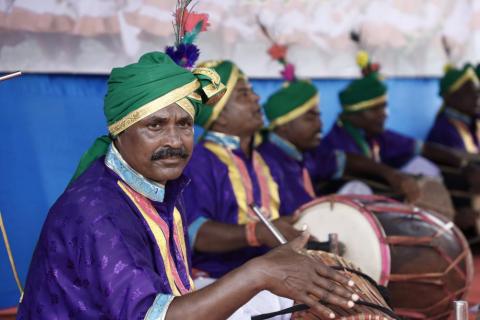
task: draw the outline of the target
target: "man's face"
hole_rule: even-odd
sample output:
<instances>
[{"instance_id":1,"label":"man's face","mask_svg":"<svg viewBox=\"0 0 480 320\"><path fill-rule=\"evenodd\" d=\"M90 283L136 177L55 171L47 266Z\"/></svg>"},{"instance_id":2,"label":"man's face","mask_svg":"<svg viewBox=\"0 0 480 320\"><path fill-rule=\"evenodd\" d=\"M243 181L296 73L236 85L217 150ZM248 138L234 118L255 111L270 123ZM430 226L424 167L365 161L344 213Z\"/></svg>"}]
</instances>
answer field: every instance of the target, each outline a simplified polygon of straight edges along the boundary
<instances>
[{"instance_id":1,"label":"man's face","mask_svg":"<svg viewBox=\"0 0 480 320\"><path fill-rule=\"evenodd\" d=\"M231 95L220 115L218 121L224 123L228 132L225 133L238 136L251 136L263 126L263 122L261 110L259 103L259 97L254 93L250 84L241 78L235 86Z\"/></svg>"},{"instance_id":2,"label":"man's face","mask_svg":"<svg viewBox=\"0 0 480 320\"><path fill-rule=\"evenodd\" d=\"M447 95L445 98L447 105L452 107L470 116L474 116L480 113L480 86L476 84L472 81L468 81L459 88L459 89L451 94Z\"/></svg>"},{"instance_id":3,"label":"man's face","mask_svg":"<svg viewBox=\"0 0 480 320\"><path fill-rule=\"evenodd\" d=\"M383 103L369 109L357 112L350 114L348 114L347 119L355 126L359 128L364 130L368 136L374 136L380 134L384 131L385 126L385 122L387 118L387 112L386 103Z\"/></svg>"},{"instance_id":4,"label":"man's face","mask_svg":"<svg viewBox=\"0 0 480 320\"><path fill-rule=\"evenodd\" d=\"M193 120L188 113L175 104L171 105L158 111L136 123L120 134L115 141L116 146L124 159L132 168L145 177L156 182L163 184L180 176L190 157L193 147Z\"/></svg>"},{"instance_id":5,"label":"man's face","mask_svg":"<svg viewBox=\"0 0 480 320\"><path fill-rule=\"evenodd\" d=\"M321 140L322 124L319 111L316 107L312 109L293 120L277 128L275 132L291 143L302 152L314 148L320 144Z\"/></svg>"}]
</instances>

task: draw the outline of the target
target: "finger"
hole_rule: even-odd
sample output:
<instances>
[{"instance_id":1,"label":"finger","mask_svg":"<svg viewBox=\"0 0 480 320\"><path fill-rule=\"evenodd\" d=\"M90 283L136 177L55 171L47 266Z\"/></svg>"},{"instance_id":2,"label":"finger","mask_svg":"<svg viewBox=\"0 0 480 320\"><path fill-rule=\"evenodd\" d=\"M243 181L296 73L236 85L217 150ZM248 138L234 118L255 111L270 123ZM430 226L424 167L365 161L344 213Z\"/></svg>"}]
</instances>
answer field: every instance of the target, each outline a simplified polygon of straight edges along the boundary
<instances>
[{"instance_id":1,"label":"finger","mask_svg":"<svg viewBox=\"0 0 480 320\"><path fill-rule=\"evenodd\" d=\"M310 235L308 231L304 231L297 237L288 243L288 245L290 245L293 250L298 250L304 248L307 243L310 236Z\"/></svg>"},{"instance_id":2,"label":"finger","mask_svg":"<svg viewBox=\"0 0 480 320\"><path fill-rule=\"evenodd\" d=\"M329 308L325 306L319 302L309 296L305 294L304 293L299 300L300 302L304 303L310 307L310 311L317 316L329 319L334 319L336 316L334 312Z\"/></svg>"},{"instance_id":3,"label":"finger","mask_svg":"<svg viewBox=\"0 0 480 320\"><path fill-rule=\"evenodd\" d=\"M315 277L312 281L316 285L333 294L349 300L352 300L354 302L358 300L359 296L355 293L347 288L350 288L348 287L346 288L333 281L323 278L319 277Z\"/></svg>"},{"instance_id":4,"label":"finger","mask_svg":"<svg viewBox=\"0 0 480 320\"><path fill-rule=\"evenodd\" d=\"M318 263L315 264L315 270L319 276L336 281L349 287L353 287L355 284L351 278L327 266L317 257L313 256L314 259L316 259Z\"/></svg>"},{"instance_id":5,"label":"finger","mask_svg":"<svg viewBox=\"0 0 480 320\"><path fill-rule=\"evenodd\" d=\"M343 295L338 295L332 291L329 291L322 288L313 284L307 288L308 293L317 297L320 302L324 303L328 303L339 306L343 308L348 309L354 307L355 303L350 299L352 294L347 292L347 297L341 296ZM345 294L343 287L342 289L342 294Z\"/></svg>"}]
</instances>

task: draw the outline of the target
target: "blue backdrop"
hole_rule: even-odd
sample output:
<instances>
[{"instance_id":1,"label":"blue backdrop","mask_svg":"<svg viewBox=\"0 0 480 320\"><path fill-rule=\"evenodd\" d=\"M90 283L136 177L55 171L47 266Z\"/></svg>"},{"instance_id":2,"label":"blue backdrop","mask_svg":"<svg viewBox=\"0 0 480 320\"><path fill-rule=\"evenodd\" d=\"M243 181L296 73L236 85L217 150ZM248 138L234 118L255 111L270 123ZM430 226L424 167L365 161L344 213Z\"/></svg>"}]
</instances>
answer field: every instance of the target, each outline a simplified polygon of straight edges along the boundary
<instances>
[{"instance_id":1,"label":"blue backdrop","mask_svg":"<svg viewBox=\"0 0 480 320\"><path fill-rule=\"evenodd\" d=\"M64 189L70 179L80 157L98 135L107 133L102 108L103 99L106 89L106 76L38 75L31 74L0 83L0 210L3 215L14 256L22 282L25 281L30 259L43 222L49 208ZM414 137L423 138L431 126L434 116L440 105L440 101L437 94L437 79L425 79L390 79L386 81L389 87L389 105L390 115L387 125L391 128ZM321 93L321 110L325 131L330 128L340 108L337 99L338 91L349 82L345 80L319 80L313 81ZM9 265L4 243L0 240L0 308L14 305L18 302L19 294ZM279 80L257 80L253 79L252 83L256 92L261 96L262 101L282 84Z\"/></svg>"}]
</instances>

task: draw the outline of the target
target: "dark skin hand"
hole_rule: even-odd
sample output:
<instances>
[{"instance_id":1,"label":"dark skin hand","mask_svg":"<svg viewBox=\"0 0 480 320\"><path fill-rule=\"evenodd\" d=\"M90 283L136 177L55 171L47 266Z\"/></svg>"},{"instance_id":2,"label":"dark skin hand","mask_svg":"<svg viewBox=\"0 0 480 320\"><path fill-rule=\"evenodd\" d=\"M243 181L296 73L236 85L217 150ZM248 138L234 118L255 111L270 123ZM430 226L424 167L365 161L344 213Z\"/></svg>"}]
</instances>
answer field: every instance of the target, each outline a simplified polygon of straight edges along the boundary
<instances>
[{"instance_id":1,"label":"dark skin hand","mask_svg":"<svg viewBox=\"0 0 480 320\"><path fill-rule=\"evenodd\" d=\"M241 78L235 86L231 95L224 108L210 130L240 137L240 145L243 151L247 155L251 155L252 151L251 143L252 137L263 125L261 109L259 103L259 97L254 93L250 84ZM245 231L245 226L241 226L222 223L214 221L208 221L200 227L194 246L196 250L204 252L227 252L243 248L248 246ZM299 231L293 228L291 218L283 217L272 222L288 240L291 240L299 235ZM256 226L256 235L259 242L270 247L276 247L278 243L265 226L260 223Z\"/></svg>"},{"instance_id":2,"label":"dark skin hand","mask_svg":"<svg viewBox=\"0 0 480 320\"><path fill-rule=\"evenodd\" d=\"M168 309L166 319L208 319L215 320L226 319L235 311L261 290L268 290L277 295L289 298L297 302L306 304L311 307L310 312L316 315L329 318L337 317L332 311L311 296L318 297L318 300L351 309L358 297L348 290L350 279L326 266L317 258L308 254L303 249L309 238L309 234L305 232L292 241L273 250L263 256L252 259L241 267L229 273L211 285L189 294L175 298Z\"/></svg>"}]
</instances>

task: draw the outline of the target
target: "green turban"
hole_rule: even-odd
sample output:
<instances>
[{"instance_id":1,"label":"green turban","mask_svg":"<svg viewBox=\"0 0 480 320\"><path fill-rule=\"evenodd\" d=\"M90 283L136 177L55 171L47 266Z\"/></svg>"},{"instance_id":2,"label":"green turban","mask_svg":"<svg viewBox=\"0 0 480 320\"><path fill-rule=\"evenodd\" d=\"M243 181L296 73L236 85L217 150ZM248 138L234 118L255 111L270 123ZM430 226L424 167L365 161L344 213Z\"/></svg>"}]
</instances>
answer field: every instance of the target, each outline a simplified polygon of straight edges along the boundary
<instances>
[{"instance_id":1,"label":"green turban","mask_svg":"<svg viewBox=\"0 0 480 320\"><path fill-rule=\"evenodd\" d=\"M206 61L199 64L199 67L210 68L219 74L221 82L227 89L224 95L211 107L202 108L195 120L196 124L201 126L205 129L209 129L214 122L219 116L229 99L233 90L239 79L242 79L246 80L246 76L233 62L226 60L218 60L214 61Z\"/></svg>"},{"instance_id":2,"label":"green turban","mask_svg":"<svg viewBox=\"0 0 480 320\"><path fill-rule=\"evenodd\" d=\"M480 79L480 63L478 64L477 65L475 69L476 74L478 79Z\"/></svg>"},{"instance_id":3,"label":"green turban","mask_svg":"<svg viewBox=\"0 0 480 320\"><path fill-rule=\"evenodd\" d=\"M314 85L307 81L299 80L298 80L284 84L285 86L271 95L263 106L266 116L270 123L270 128L282 125L297 118L311 109L317 107L319 100L319 95L318 91Z\"/></svg>"},{"instance_id":4,"label":"green turban","mask_svg":"<svg viewBox=\"0 0 480 320\"><path fill-rule=\"evenodd\" d=\"M371 108L386 102L386 98L387 86L380 80L377 72L373 72L363 77L363 78L352 81L346 88L339 93L339 98L344 112L347 113L355 112Z\"/></svg>"},{"instance_id":5,"label":"green turban","mask_svg":"<svg viewBox=\"0 0 480 320\"><path fill-rule=\"evenodd\" d=\"M440 81L440 88L439 95L443 97L448 94L450 94L458 90L464 84L469 81L473 81L474 83L478 83L479 81L478 77L474 69L470 64L466 64L463 68L459 69L450 67L446 71L444 75Z\"/></svg>"},{"instance_id":6,"label":"green turban","mask_svg":"<svg viewBox=\"0 0 480 320\"><path fill-rule=\"evenodd\" d=\"M225 86L220 82L220 76L213 70L206 68L198 68L190 71L179 66L167 55L161 52L151 52L142 56L137 63L131 64L121 68L113 68L108 81L108 90L104 100L104 111L107 121L110 136L115 136L144 118L174 103L183 109L193 118L199 111L204 103L213 103L220 99L225 90ZM73 181L85 171L93 161L105 155L112 140L107 135L97 139L93 145L82 157L72 180Z\"/></svg>"}]
</instances>

